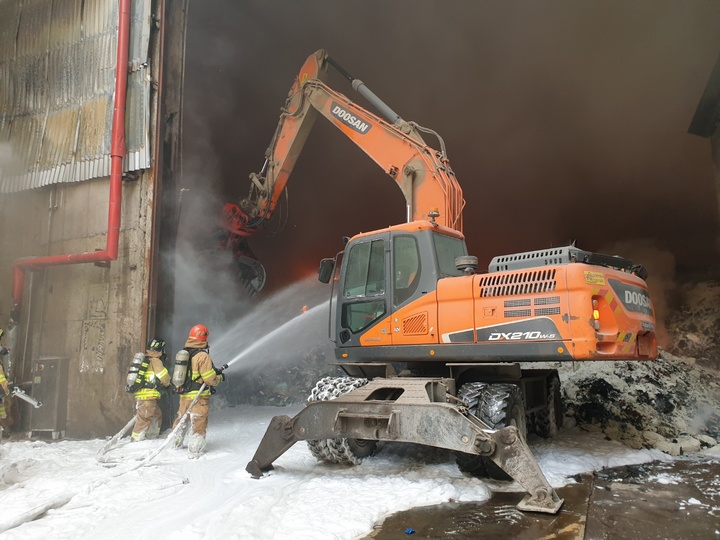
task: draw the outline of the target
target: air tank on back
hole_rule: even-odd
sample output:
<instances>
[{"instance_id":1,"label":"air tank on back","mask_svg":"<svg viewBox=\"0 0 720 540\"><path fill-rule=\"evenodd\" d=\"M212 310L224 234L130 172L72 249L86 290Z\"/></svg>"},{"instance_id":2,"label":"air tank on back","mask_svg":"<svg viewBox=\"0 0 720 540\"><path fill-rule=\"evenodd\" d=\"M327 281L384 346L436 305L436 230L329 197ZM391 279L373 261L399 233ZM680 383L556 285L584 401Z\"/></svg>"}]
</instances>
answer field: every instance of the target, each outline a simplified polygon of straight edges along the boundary
<instances>
[{"instance_id":1,"label":"air tank on back","mask_svg":"<svg viewBox=\"0 0 720 540\"><path fill-rule=\"evenodd\" d=\"M184 385L187 373L190 356L188 351L182 348L176 355L174 368L172 376L172 384L178 389Z\"/></svg>"}]
</instances>

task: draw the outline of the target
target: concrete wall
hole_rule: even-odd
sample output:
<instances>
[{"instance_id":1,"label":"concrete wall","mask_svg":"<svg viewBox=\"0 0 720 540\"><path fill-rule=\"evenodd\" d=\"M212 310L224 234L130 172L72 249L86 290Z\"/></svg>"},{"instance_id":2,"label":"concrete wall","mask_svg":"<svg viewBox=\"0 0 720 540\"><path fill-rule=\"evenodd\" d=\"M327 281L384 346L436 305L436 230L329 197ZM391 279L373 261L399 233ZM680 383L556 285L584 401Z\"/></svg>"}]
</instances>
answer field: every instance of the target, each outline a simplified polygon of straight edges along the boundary
<instances>
[{"instance_id":1,"label":"concrete wall","mask_svg":"<svg viewBox=\"0 0 720 540\"><path fill-rule=\"evenodd\" d=\"M144 350L145 305L149 271L148 257L151 226L152 193L150 175L145 173L139 180L123 183L121 232L118 259L107 268L86 264L53 267L26 274L23 307L17 342L16 383L31 381L32 362L44 356L69 358L69 372L66 435L74 437L106 435L117 431L133 414L133 398L123 390L126 372L134 352ZM4 328L10 315L13 262L20 257L87 252L105 248L106 240L109 179L101 179L79 184L60 186L1 196L0 207L0 322ZM23 427L27 427L28 409L21 408Z\"/></svg>"},{"instance_id":2,"label":"concrete wall","mask_svg":"<svg viewBox=\"0 0 720 540\"><path fill-rule=\"evenodd\" d=\"M69 359L66 436L82 438L115 434L134 414L134 397L124 392L126 374L134 353L145 349L148 333L165 330L173 314L174 273L170 264L159 257L160 247L172 250L177 226L177 204L181 170L182 103L184 71L185 34L188 0L164 0L132 6L152 6L153 20L161 24L149 24L148 63L132 67L129 82L140 68L149 93L137 92L126 108L126 138L134 132L138 140L146 141L135 131L146 125L147 143L141 149L152 158L150 168L134 172L123 179L121 222L118 259L105 268L89 264L50 267L26 274L21 316L16 343L15 382L31 393L33 362L43 357L64 357ZM13 265L19 258L90 252L106 248L109 188L109 177L0 195L0 326L6 330L12 307ZM32 429L32 409L24 402L18 401L21 418L11 431ZM145 30L147 17L135 17L134 24ZM0 163L8 157L5 146L0 145ZM133 44L141 43L144 34L137 30ZM147 96L148 102L137 108L139 95ZM71 138L78 136L74 128L61 136ZM149 126L142 120L148 112Z\"/></svg>"}]
</instances>

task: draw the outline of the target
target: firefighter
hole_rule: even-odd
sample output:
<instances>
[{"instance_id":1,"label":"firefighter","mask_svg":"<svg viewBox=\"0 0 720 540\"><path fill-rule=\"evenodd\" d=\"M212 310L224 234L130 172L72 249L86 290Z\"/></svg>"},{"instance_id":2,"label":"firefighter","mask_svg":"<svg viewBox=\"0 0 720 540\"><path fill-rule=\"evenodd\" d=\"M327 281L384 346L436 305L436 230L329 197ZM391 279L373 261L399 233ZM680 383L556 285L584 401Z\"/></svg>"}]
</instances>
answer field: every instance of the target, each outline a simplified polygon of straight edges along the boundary
<instances>
[{"instance_id":1,"label":"firefighter","mask_svg":"<svg viewBox=\"0 0 720 540\"><path fill-rule=\"evenodd\" d=\"M158 385L167 388L170 384L170 376L164 364L165 356L165 341L158 338L152 338L149 343L145 356L149 361L142 378L142 383L139 389L134 392L137 413L136 420L131 437L132 442L155 438L159 435L162 419L162 413L158 403L161 393Z\"/></svg>"},{"instance_id":2,"label":"firefighter","mask_svg":"<svg viewBox=\"0 0 720 540\"><path fill-rule=\"evenodd\" d=\"M191 459L199 458L204 449L210 407L209 406L210 395L215 391L214 387L224 380L222 372L214 366L210 356L208 344L209 332L205 325L197 324L191 328L184 349L189 353L190 359L185 378L185 382L179 390L180 394L179 406L173 429L176 427L194 399L198 397L197 401L190 412L190 435L188 443L188 452ZM175 447L181 447L185 437L186 427L184 427L176 434ZM203 383L207 386L198 394Z\"/></svg>"},{"instance_id":3,"label":"firefighter","mask_svg":"<svg viewBox=\"0 0 720 540\"><path fill-rule=\"evenodd\" d=\"M10 395L8 384L5 373L4 362L4 356L8 355L8 351L1 343L4 332L0 327L0 387L1 391L0 396L0 419L6 419L7 416L4 404L5 402L5 398ZM3 429L0 425L0 435Z\"/></svg>"}]
</instances>

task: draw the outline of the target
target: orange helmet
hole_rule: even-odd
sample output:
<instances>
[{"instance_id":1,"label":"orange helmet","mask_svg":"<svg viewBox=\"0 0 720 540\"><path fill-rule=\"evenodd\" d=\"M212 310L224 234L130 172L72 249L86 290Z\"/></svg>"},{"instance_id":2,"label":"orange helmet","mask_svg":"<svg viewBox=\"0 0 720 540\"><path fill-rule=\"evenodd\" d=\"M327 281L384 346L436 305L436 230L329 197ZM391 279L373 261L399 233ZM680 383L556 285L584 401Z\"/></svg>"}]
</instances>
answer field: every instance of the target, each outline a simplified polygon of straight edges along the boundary
<instances>
[{"instance_id":1,"label":"orange helmet","mask_svg":"<svg viewBox=\"0 0 720 540\"><path fill-rule=\"evenodd\" d=\"M191 328L188 338L193 338L199 341L208 341L209 336L209 332L206 326L201 324L198 324Z\"/></svg>"}]
</instances>

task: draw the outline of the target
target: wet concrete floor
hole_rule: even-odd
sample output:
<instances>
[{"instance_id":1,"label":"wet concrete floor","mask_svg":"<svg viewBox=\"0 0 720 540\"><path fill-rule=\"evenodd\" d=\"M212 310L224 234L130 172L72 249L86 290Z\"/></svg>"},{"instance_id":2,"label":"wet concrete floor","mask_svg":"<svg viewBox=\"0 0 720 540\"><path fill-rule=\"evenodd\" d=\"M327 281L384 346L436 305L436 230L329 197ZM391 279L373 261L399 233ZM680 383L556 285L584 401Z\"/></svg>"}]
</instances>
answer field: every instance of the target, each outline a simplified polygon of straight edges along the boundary
<instances>
[{"instance_id":1,"label":"wet concrete floor","mask_svg":"<svg viewBox=\"0 0 720 540\"><path fill-rule=\"evenodd\" d=\"M409 539L494 539L509 538L527 540L545 539L574 540L612 540L665 539L672 540L711 539L720 540L720 459L689 459L670 462L658 462L607 469L574 478L578 482L559 489L557 494L566 501L557 515L520 512L515 506L525 496L521 493L497 492L487 501L480 503L450 503L412 509L389 516L365 539L384 540Z\"/></svg>"}]
</instances>

